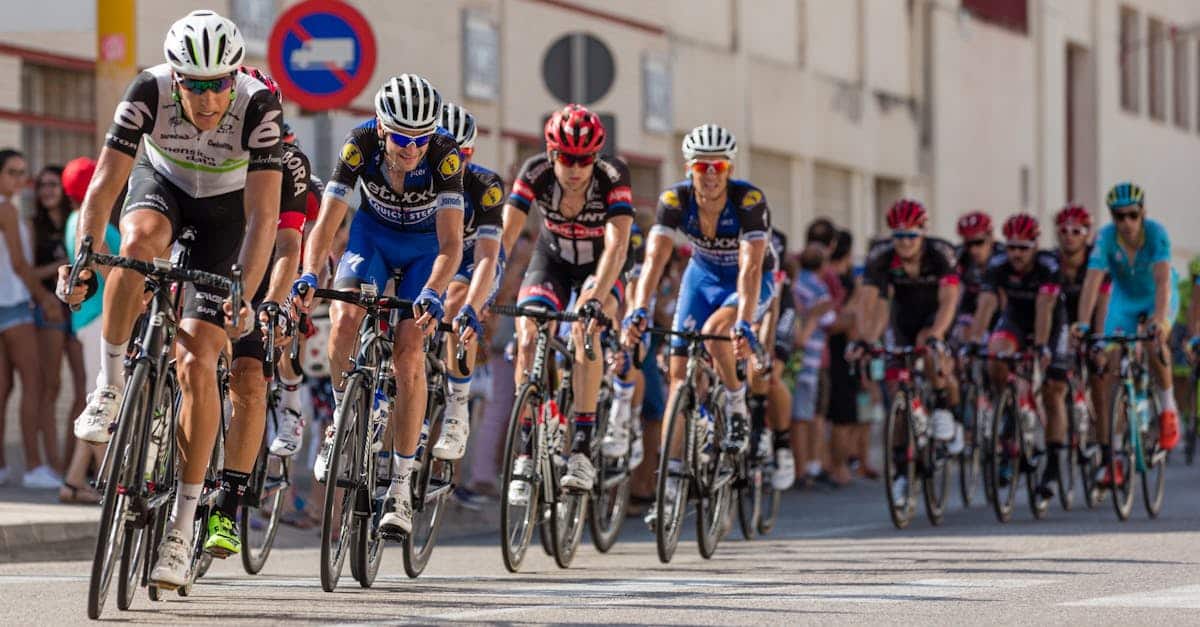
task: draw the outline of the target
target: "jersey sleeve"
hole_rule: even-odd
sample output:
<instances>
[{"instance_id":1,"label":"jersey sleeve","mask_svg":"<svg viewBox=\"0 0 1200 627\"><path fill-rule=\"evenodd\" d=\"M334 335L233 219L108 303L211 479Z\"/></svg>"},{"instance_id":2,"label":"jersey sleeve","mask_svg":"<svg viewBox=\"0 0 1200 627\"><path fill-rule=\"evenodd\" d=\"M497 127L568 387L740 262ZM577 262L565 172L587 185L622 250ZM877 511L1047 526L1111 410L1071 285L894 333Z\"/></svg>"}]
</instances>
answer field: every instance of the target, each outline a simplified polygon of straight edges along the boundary
<instances>
[{"instance_id":1,"label":"jersey sleeve","mask_svg":"<svg viewBox=\"0 0 1200 627\"><path fill-rule=\"evenodd\" d=\"M929 253L933 255L935 273L939 280L939 285L960 285L960 277L954 247L950 244L942 240L932 240Z\"/></svg>"},{"instance_id":2,"label":"jersey sleeve","mask_svg":"<svg viewBox=\"0 0 1200 627\"><path fill-rule=\"evenodd\" d=\"M673 236L681 230L683 225L683 214L682 201L677 187L671 187L661 193L658 202L656 212L656 221L650 231L650 235L660 234L669 236Z\"/></svg>"},{"instance_id":3,"label":"jersey sleeve","mask_svg":"<svg viewBox=\"0 0 1200 627\"><path fill-rule=\"evenodd\" d=\"M307 206L310 193L311 177L310 173L311 167L307 156L294 146L285 146L283 153L283 177L279 221L278 226L279 230L289 229L303 231L307 216Z\"/></svg>"},{"instance_id":4,"label":"jersey sleeve","mask_svg":"<svg viewBox=\"0 0 1200 627\"><path fill-rule=\"evenodd\" d=\"M324 186L323 196L333 197L343 202L349 203L358 181L366 166L368 151L368 142L375 141L372 128L368 126L360 126L350 131L343 143L331 174Z\"/></svg>"},{"instance_id":5,"label":"jersey sleeve","mask_svg":"<svg viewBox=\"0 0 1200 627\"><path fill-rule=\"evenodd\" d=\"M891 247L887 245L879 245L870 251L865 265L863 278L864 284L875 287L882 293L886 294L889 284L888 275L891 253Z\"/></svg>"},{"instance_id":6,"label":"jersey sleeve","mask_svg":"<svg viewBox=\"0 0 1200 627\"><path fill-rule=\"evenodd\" d=\"M536 176L544 170L545 164L539 165L540 160L536 156L529 159L524 163L515 180L510 194L508 198L508 203L527 214L534 200L534 188Z\"/></svg>"},{"instance_id":7,"label":"jersey sleeve","mask_svg":"<svg viewBox=\"0 0 1200 627\"><path fill-rule=\"evenodd\" d=\"M1109 247L1111 238L1110 236L1111 230L1107 227L1101 230L1096 243L1093 247L1089 256L1087 264L1087 268L1101 270L1108 272L1110 269L1106 252Z\"/></svg>"},{"instance_id":8,"label":"jersey sleeve","mask_svg":"<svg viewBox=\"0 0 1200 627\"><path fill-rule=\"evenodd\" d=\"M1166 229L1157 223L1146 223L1147 244L1146 248L1151 251L1150 258L1150 262L1154 264L1162 262L1170 262L1171 258L1171 249L1169 235Z\"/></svg>"},{"instance_id":9,"label":"jersey sleeve","mask_svg":"<svg viewBox=\"0 0 1200 627\"><path fill-rule=\"evenodd\" d=\"M154 127L156 113L159 109L157 80L150 72L140 72L127 88L123 98L115 110L112 122L106 135L106 146L132 157L136 155L143 135L150 133Z\"/></svg>"},{"instance_id":10,"label":"jersey sleeve","mask_svg":"<svg viewBox=\"0 0 1200 627\"><path fill-rule=\"evenodd\" d=\"M500 241L502 229L502 209L504 205L504 185L500 176L492 172L488 171L479 173L483 191L476 205L478 209L475 217L476 229L476 238Z\"/></svg>"},{"instance_id":11,"label":"jersey sleeve","mask_svg":"<svg viewBox=\"0 0 1200 627\"><path fill-rule=\"evenodd\" d=\"M766 238L770 232L769 210L765 196L757 187L750 187L741 198L738 208L738 213L740 228L740 238L745 241L754 241Z\"/></svg>"},{"instance_id":12,"label":"jersey sleeve","mask_svg":"<svg viewBox=\"0 0 1200 627\"><path fill-rule=\"evenodd\" d=\"M633 216L635 212L632 201L631 179L627 165L618 158L603 162L602 175L608 177L610 184L609 190L605 198L607 220L619 216Z\"/></svg>"},{"instance_id":13,"label":"jersey sleeve","mask_svg":"<svg viewBox=\"0 0 1200 627\"><path fill-rule=\"evenodd\" d=\"M1056 296L1060 293L1062 282L1060 266L1058 261L1053 254L1045 252L1040 252L1038 258L1038 264L1040 271L1039 279L1040 283L1039 288L1039 293Z\"/></svg>"},{"instance_id":14,"label":"jersey sleeve","mask_svg":"<svg viewBox=\"0 0 1200 627\"><path fill-rule=\"evenodd\" d=\"M453 139L445 135L435 134L431 142L430 161L434 166L435 171L433 175L437 212L445 209L465 211L464 178L465 164ZM434 150L435 145L439 150Z\"/></svg>"},{"instance_id":15,"label":"jersey sleeve","mask_svg":"<svg viewBox=\"0 0 1200 627\"><path fill-rule=\"evenodd\" d=\"M249 153L248 171L267 170L282 170L282 109L278 99L265 88L255 92L250 96L251 100L245 112L246 120L243 130L243 145Z\"/></svg>"}]
</instances>

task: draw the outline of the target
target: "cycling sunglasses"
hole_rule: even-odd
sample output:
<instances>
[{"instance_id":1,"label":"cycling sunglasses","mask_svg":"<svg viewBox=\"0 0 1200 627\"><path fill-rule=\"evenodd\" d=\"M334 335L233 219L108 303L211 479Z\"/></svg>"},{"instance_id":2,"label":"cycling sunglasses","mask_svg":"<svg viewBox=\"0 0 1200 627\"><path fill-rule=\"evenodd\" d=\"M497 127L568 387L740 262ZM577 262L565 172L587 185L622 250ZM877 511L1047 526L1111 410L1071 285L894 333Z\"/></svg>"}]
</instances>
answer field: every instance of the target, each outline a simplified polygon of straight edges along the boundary
<instances>
[{"instance_id":1,"label":"cycling sunglasses","mask_svg":"<svg viewBox=\"0 0 1200 627\"><path fill-rule=\"evenodd\" d=\"M692 172L703 175L712 172L719 174L723 174L731 168L731 161L721 159L719 160L693 160L688 164Z\"/></svg>"},{"instance_id":2,"label":"cycling sunglasses","mask_svg":"<svg viewBox=\"0 0 1200 627\"><path fill-rule=\"evenodd\" d=\"M1058 229L1059 234L1062 235L1082 236L1087 234L1089 230L1085 227L1079 226L1063 226Z\"/></svg>"},{"instance_id":3,"label":"cycling sunglasses","mask_svg":"<svg viewBox=\"0 0 1200 627\"><path fill-rule=\"evenodd\" d=\"M1111 215L1114 222L1120 222L1128 220L1135 221L1141 217L1141 209L1135 209L1130 211L1110 211Z\"/></svg>"},{"instance_id":4,"label":"cycling sunglasses","mask_svg":"<svg viewBox=\"0 0 1200 627\"><path fill-rule=\"evenodd\" d=\"M554 159L560 164L570 167L584 167L593 165L597 158L596 153L581 155L571 155L558 151L553 151Z\"/></svg>"},{"instance_id":5,"label":"cycling sunglasses","mask_svg":"<svg viewBox=\"0 0 1200 627\"><path fill-rule=\"evenodd\" d=\"M460 148L459 151L461 155L464 159L469 159L473 156L474 150L473 148Z\"/></svg>"},{"instance_id":6,"label":"cycling sunglasses","mask_svg":"<svg viewBox=\"0 0 1200 627\"><path fill-rule=\"evenodd\" d=\"M987 239L978 239L974 240L969 240L965 242L966 248L974 248L982 246L987 243Z\"/></svg>"},{"instance_id":7,"label":"cycling sunglasses","mask_svg":"<svg viewBox=\"0 0 1200 627\"><path fill-rule=\"evenodd\" d=\"M177 84L184 89L194 94L200 95L208 91L212 91L218 93L230 90L233 86L236 80L235 75L231 74L223 77L208 79L197 79L180 76L175 77Z\"/></svg>"},{"instance_id":8,"label":"cycling sunglasses","mask_svg":"<svg viewBox=\"0 0 1200 627\"><path fill-rule=\"evenodd\" d=\"M1005 249L1012 250L1028 251L1035 248L1035 244L1029 242L1013 241L1008 241L1005 245Z\"/></svg>"},{"instance_id":9,"label":"cycling sunglasses","mask_svg":"<svg viewBox=\"0 0 1200 627\"><path fill-rule=\"evenodd\" d=\"M922 234L920 231L912 230L900 230L898 231L893 231L891 235L893 240L907 240L919 238Z\"/></svg>"},{"instance_id":10,"label":"cycling sunglasses","mask_svg":"<svg viewBox=\"0 0 1200 627\"><path fill-rule=\"evenodd\" d=\"M388 132L388 136L393 143L400 148L405 148L411 144L415 144L418 148L423 147L429 143L433 135L433 131L417 136L410 136L402 133L392 132Z\"/></svg>"}]
</instances>

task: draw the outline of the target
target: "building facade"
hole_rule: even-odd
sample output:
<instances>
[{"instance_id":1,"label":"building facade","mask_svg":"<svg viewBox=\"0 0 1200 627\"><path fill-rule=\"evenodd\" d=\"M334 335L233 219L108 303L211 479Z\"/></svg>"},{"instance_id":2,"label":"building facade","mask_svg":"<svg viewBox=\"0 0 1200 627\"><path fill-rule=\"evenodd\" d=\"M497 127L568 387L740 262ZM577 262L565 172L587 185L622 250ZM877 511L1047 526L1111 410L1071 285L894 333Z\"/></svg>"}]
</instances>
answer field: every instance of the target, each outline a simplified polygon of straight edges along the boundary
<instances>
[{"instance_id":1,"label":"building facade","mask_svg":"<svg viewBox=\"0 0 1200 627\"><path fill-rule=\"evenodd\" d=\"M905 194L926 200L939 233L952 236L956 216L971 208L987 209L999 219L1020 208L1048 218L1067 199L1082 201L1104 220L1103 191L1117 180L1132 179L1145 186L1151 215L1170 224L1179 259L1200 251L1200 227L1187 215L1200 183L1189 171L1200 150L1200 3L1163 0L423 0L353 0L371 23L380 48L375 75L366 90L346 109L315 115L285 102L287 114L320 171L328 169L342 134L371 113L373 88L390 74L421 72L449 98L471 109L483 127L475 158L510 178L525 157L540 150L544 115L567 99L579 99L614 120L616 151L630 163L642 219L650 220L658 190L684 175L678 146L684 132L703 122L723 123L737 134L740 149L735 172L764 188L778 225L798 239L807 220L822 214L851 227L861 243L879 232L886 205ZM25 146L35 166L94 152L113 106L95 83L97 5L109 0L60 0L61 13L20 16L0 26L0 144ZM200 4L234 18L250 38L251 62L265 66L266 39L275 16L293 2L280 0L231 0L197 3L178 0L137 1L135 59L140 68L161 62L161 36L172 21Z\"/></svg>"}]
</instances>

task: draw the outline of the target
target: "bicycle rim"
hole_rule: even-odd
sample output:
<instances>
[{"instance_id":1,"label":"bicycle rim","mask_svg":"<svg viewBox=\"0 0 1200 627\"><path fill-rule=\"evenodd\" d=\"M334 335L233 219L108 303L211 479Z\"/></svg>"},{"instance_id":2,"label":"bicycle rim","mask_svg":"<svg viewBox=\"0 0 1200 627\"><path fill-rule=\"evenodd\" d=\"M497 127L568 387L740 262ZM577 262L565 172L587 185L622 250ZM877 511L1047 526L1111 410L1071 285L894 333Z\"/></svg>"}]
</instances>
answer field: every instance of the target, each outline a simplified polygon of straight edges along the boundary
<instances>
[{"instance_id":1,"label":"bicycle rim","mask_svg":"<svg viewBox=\"0 0 1200 627\"><path fill-rule=\"evenodd\" d=\"M745 540L751 540L757 535L763 500L763 479L761 467L755 462L751 460L749 454L744 456L740 464L741 471L737 489L737 511L740 529Z\"/></svg>"},{"instance_id":2,"label":"bicycle rim","mask_svg":"<svg viewBox=\"0 0 1200 627\"><path fill-rule=\"evenodd\" d=\"M979 480L980 471L979 466L979 448L976 436L978 432L978 387L973 384L966 384L963 389L961 397L959 415L963 417L965 446L963 451L959 456L959 488L964 507L970 507L974 500L975 490Z\"/></svg>"},{"instance_id":3,"label":"bicycle rim","mask_svg":"<svg viewBox=\"0 0 1200 627\"><path fill-rule=\"evenodd\" d=\"M115 565L121 554L125 537L124 531L126 511L128 507L128 498L118 492L121 484L131 472L126 469L126 464L137 456L131 454L133 449L132 434L136 431L133 427L145 410L150 392L148 382L150 364L139 362L135 367L126 388L134 393L126 397L119 412L118 427L109 445L110 462L103 489L103 503L89 583L88 606L88 616L93 620L99 618L106 601Z\"/></svg>"},{"instance_id":4,"label":"bicycle rim","mask_svg":"<svg viewBox=\"0 0 1200 627\"><path fill-rule=\"evenodd\" d=\"M341 406L335 410L335 422L338 426L334 438L334 446L327 466L325 499L322 518L320 570L323 591L331 592L336 588L352 538L351 528L358 477L354 477L356 439L362 428L361 422L367 417L363 395L366 384L361 373L353 373L347 380ZM351 471L347 479L342 478L344 462Z\"/></svg>"},{"instance_id":5,"label":"bicycle rim","mask_svg":"<svg viewBox=\"0 0 1200 627\"><path fill-rule=\"evenodd\" d=\"M1109 488L1112 493L1114 510L1120 520L1124 521L1128 519L1131 513L1135 494L1135 482L1132 475L1137 471L1133 463L1135 455L1133 448L1130 424L1136 410L1133 399L1129 398L1125 386L1118 383L1112 397L1112 410L1110 420L1110 446L1112 454L1108 464L1108 472L1114 483ZM1116 478L1122 474L1123 484L1117 485Z\"/></svg>"},{"instance_id":6,"label":"bicycle rim","mask_svg":"<svg viewBox=\"0 0 1200 627\"><path fill-rule=\"evenodd\" d=\"M946 445L930 437L923 455L925 468L922 480L926 513L931 522L935 527L943 522L945 513L945 505L950 489L949 475L950 461L949 455L946 451Z\"/></svg>"},{"instance_id":7,"label":"bicycle rim","mask_svg":"<svg viewBox=\"0 0 1200 627\"><path fill-rule=\"evenodd\" d=\"M697 462L695 476L697 503L696 520L697 542L699 553L703 558L708 559L712 557L725 531L725 517L732 502L732 481L727 481L719 487L715 487L724 475L733 473L732 458L721 450L719 443L724 441L725 416L723 411L714 411L714 429L712 442L707 443L715 452L708 463L704 463L696 457Z\"/></svg>"},{"instance_id":8,"label":"bicycle rim","mask_svg":"<svg viewBox=\"0 0 1200 627\"><path fill-rule=\"evenodd\" d=\"M577 552L582 536L583 529L587 518L588 493L571 490L560 494L558 500L552 503L553 513L550 519L555 561L560 568L568 568Z\"/></svg>"},{"instance_id":9,"label":"bicycle rim","mask_svg":"<svg viewBox=\"0 0 1200 627\"><path fill-rule=\"evenodd\" d=\"M908 406L907 394L901 390L897 390L883 428L884 487L886 500L893 525L899 529L905 528L911 521L914 505L912 501L912 489L915 478L915 461L914 457L915 443L912 439L911 430L907 428ZM902 501L898 501L893 491L893 484L899 477L904 477L909 482L906 497Z\"/></svg>"},{"instance_id":10,"label":"bicycle rim","mask_svg":"<svg viewBox=\"0 0 1200 627\"><path fill-rule=\"evenodd\" d=\"M118 608L123 611L127 610L131 607L134 596L138 588L141 575L148 529L146 526L137 527L126 525L124 535L121 560L118 578L118 592L117 596Z\"/></svg>"},{"instance_id":11,"label":"bicycle rim","mask_svg":"<svg viewBox=\"0 0 1200 627\"><path fill-rule=\"evenodd\" d=\"M500 486L501 504L501 546L504 565L509 572L517 572L524 558L530 542L539 510L540 481L536 480L537 470L531 471L530 476L519 478L530 483L527 499L524 504L513 503L510 498L511 486L514 479L514 464L525 452L528 436L523 432L522 421L530 426L529 435L536 439L540 431L538 423L538 387L532 383L526 383L522 387L510 415L503 459L502 481ZM543 528L538 531L542 534L544 545L548 531ZM530 462L529 467L533 468L534 464Z\"/></svg>"},{"instance_id":12,"label":"bicycle rim","mask_svg":"<svg viewBox=\"0 0 1200 627\"><path fill-rule=\"evenodd\" d=\"M412 523L412 532L405 536L403 557L405 572L411 579L419 576L426 566L435 547L446 498L453 483L453 469L452 462L434 459L430 453L431 447L426 446L424 453L425 461L422 467L422 472L415 476L415 480L423 484L424 502L418 510L414 501L414 513Z\"/></svg>"},{"instance_id":13,"label":"bicycle rim","mask_svg":"<svg viewBox=\"0 0 1200 627\"><path fill-rule=\"evenodd\" d=\"M1010 520L1013 512L1017 488L1020 476L1020 447L1016 411L1016 398L1010 386L1002 394L999 403L995 406L988 456L990 460L988 467L989 481L994 489L993 508L999 522L1005 523Z\"/></svg>"},{"instance_id":14,"label":"bicycle rim","mask_svg":"<svg viewBox=\"0 0 1200 627\"><path fill-rule=\"evenodd\" d=\"M1160 409L1154 396L1150 394L1150 415L1153 417L1148 420L1148 428L1140 438L1146 462L1145 469L1141 474L1143 500L1148 515L1151 519L1159 517L1163 505L1165 489L1167 452L1159 448L1160 434L1159 421L1155 417L1160 416Z\"/></svg>"},{"instance_id":15,"label":"bicycle rim","mask_svg":"<svg viewBox=\"0 0 1200 627\"><path fill-rule=\"evenodd\" d=\"M765 536L771 532L780 514L783 491L776 490L768 485L765 485L763 489L763 503L758 523L758 533Z\"/></svg>"},{"instance_id":16,"label":"bicycle rim","mask_svg":"<svg viewBox=\"0 0 1200 627\"><path fill-rule=\"evenodd\" d=\"M616 457L604 456L602 447L595 447L598 452L594 454L597 473L595 486L592 492L592 501L588 509L589 534L597 551L605 553L614 545L624 521L629 502L631 472L629 468L629 462L632 449L632 437L630 443L623 455ZM596 433L607 433L610 403L606 405L602 400L598 407L605 407L604 411L598 412Z\"/></svg>"},{"instance_id":17,"label":"bicycle rim","mask_svg":"<svg viewBox=\"0 0 1200 627\"><path fill-rule=\"evenodd\" d=\"M690 486L687 470L690 466L687 460L694 454L692 418L692 395L689 387L680 387L672 402L670 410L663 418L668 421L667 433L662 445L663 452L660 456L655 501L656 514L654 528L657 552L661 563L669 563L674 555L682 529ZM672 471L670 467L672 445L677 439L681 441L680 446L682 462L679 470Z\"/></svg>"},{"instance_id":18,"label":"bicycle rim","mask_svg":"<svg viewBox=\"0 0 1200 627\"><path fill-rule=\"evenodd\" d=\"M244 570L249 574L258 574L265 564L270 553L277 533L282 510L285 506L290 464L290 460L270 455L264 446L260 453L260 464L266 463L264 483L271 486L265 495L260 495L260 503L255 507L244 505L240 508L239 525L239 533L242 544L241 558ZM275 466L277 470L272 473L271 466ZM262 528L255 529L256 524Z\"/></svg>"}]
</instances>

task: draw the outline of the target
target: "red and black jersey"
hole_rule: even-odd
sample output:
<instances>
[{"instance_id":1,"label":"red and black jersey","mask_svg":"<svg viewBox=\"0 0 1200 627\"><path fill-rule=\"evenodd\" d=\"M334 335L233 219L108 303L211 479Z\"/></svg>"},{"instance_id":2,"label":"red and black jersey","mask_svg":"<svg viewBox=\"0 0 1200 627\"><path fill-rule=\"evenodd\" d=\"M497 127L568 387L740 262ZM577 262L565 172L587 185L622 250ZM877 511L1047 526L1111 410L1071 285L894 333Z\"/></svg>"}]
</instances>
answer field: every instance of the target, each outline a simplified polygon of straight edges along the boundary
<instances>
[{"instance_id":1,"label":"red and black jersey","mask_svg":"<svg viewBox=\"0 0 1200 627\"><path fill-rule=\"evenodd\" d=\"M291 229L303 232L307 217L307 208L312 186L310 160L295 144L284 143L282 157L283 170L278 230Z\"/></svg>"},{"instance_id":2,"label":"red and black jersey","mask_svg":"<svg viewBox=\"0 0 1200 627\"><path fill-rule=\"evenodd\" d=\"M959 315L973 315L978 305L978 298L983 289L984 276L991 261L1004 252L1004 245L998 242L993 244L992 252L987 262L982 264L975 263L973 258L965 247L961 246L957 250L958 271L962 284L961 297L958 310Z\"/></svg>"},{"instance_id":3,"label":"red and black jersey","mask_svg":"<svg viewBox=\"0 0 1200 627\"><path fill-rule=\"evenodd\" d=\"M1087 260L1091 255L1093 246L1089 245L1084 254L1084 260L1073 277L1068 277L1065 269L1062 265L1062 255L1061 250L1057 250L1053 253L1060 266L1060 283L1063 303L1065 307L1066 321L1073 324L1077 319L1079 302L1084 282L1088 270ZM1105 294L1111 291L1111 277L1106 273L1101 286L1101 293Z\"/></svg>"},{"instance_id":4,"label":"red and black jersey","mask_svg":"<svg viewBox=\"0 0 1200 627\"><path fill-rule=\"evenodd\" d=\"M953 245L939 238L925 237L920 254L919 270L916 276L910 276L905 270L891 240L881 240L869 251L864 274L864 282L879 289L882 296L893 301L892 311L894 320L900 317L926 318L936 312L939 304L939 288L945 284L959 284L959 279Z\"/></svg>"},{"instance_id":5,"label":"red and black jersey","mask_svg":"<svg viewBox=\"0 0 1200 627\"><path fill-rule=\"evenodd\" d=\"M1008 322L1017 326L1026 333L1032 333L1034 329L1036 310L1036 302L1039 294L1049 294L1057 297L1060 292L1060 283L1061 277L1059 264L1055 255L1047 251L1038 251L1030 269L1023 273L1018 272L1012 265L1006 253L993 258L984 277L983 290L999 294L1002 291L1005 298L1003 316ZM1055 306L1055 319L1059 318L1061 311Z\"/></svg>"},{"instance_id":6,"label":"red and black jersey","mask_svg":"<svg viewBox=\"0 0 1200 627\"><path fill-rule=\"evenodd\" d=\"M629 171L624 162L612 157L603 156L597 158L582 209L575 215L569 218L559 211L562 193L548 155L542 153L529 158L522 167L514 183L507 203L527 214L535 204L545 220L537 244L538 249L558 262L581 267L590 267L597 263L603 251L606 223L615 216L634 216Z\"/></svg>"}]
</instances>

